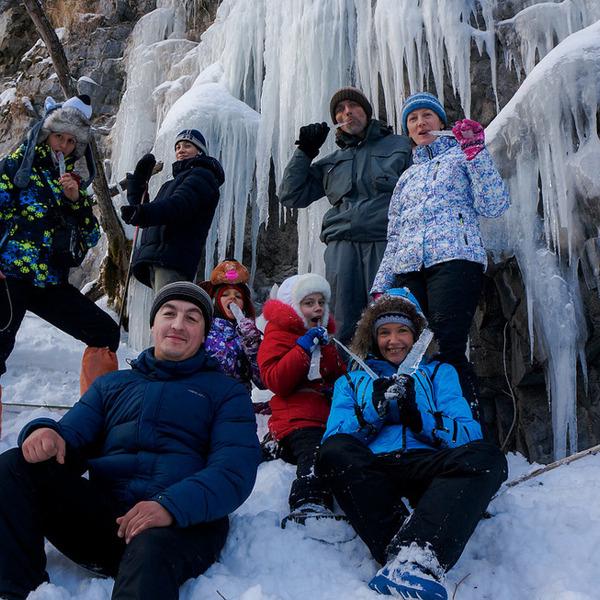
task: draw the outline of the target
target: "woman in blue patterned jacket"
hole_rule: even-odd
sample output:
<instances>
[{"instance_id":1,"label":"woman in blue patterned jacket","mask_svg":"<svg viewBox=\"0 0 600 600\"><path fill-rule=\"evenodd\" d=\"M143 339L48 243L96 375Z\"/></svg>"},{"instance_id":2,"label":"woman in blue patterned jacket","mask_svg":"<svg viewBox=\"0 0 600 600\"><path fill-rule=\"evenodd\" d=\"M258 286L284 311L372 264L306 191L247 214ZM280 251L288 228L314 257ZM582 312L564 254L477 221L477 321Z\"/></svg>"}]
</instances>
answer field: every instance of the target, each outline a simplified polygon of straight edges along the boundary
<instances>
[{"instance_id":1,"label":"woman in blue patterned jacket","mask_svg":"<svg viewBox=\"0 0 600 600\"><path fill-rule=\"evenodd\" d=\"M451 364L457 369L464 394L476 416L478 412L477 383L472 367L465 355L469 331L483 285L483 276L487 263L486 252L482 242L478 220L479 216L490 218L498 217L506 211L510 202L507 189L484 145L484 131L480 123L467 119L457 122L449 135L438 136L431 133L446 128L447 118L444 108L435 96L422 91L407 98L402 111L403 131L413 140L413 165L400 176L390 203L387 247L370 293L375 298L390 287L407 286L418 300L428 318L439 345L440 360Z\"/></svg>"},{"instance_id":2,"label":"woman in blue patterned jacket","mask_svg":"<svg viewBox=\"0 0 600 600\"><path fill-rule=\"evenodd\" d=\"M507 475L506 460L497 447L481 439L481 429L462 394L456 371L451 365L423 358L414 373L397 375L397 368L403 364L427 323L414 296L404 288L388 290L364 311L352 343L353 350L372 372L360 368L337 380L326 431L320 451L319 473L329 484L340 506L377 561L384 565L368 585L377 592L427 600L447 600L447 594L442 581L445 572L455 564L491 498ZM402 498L407 498L414 509L410 516Z\"/></svg>"}]
</instances>

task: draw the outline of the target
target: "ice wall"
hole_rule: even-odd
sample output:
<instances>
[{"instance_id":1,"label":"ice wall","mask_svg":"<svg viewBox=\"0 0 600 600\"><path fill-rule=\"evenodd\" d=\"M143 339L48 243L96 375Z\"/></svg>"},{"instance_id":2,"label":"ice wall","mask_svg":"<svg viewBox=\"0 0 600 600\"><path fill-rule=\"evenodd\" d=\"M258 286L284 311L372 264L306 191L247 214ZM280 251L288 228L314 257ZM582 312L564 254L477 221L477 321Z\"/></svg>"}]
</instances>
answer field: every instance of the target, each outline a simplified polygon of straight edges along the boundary
<instances>
[{"instance_id":1,"label":"ice wall","mask_svg":"<svg viewBox=\"0 0 600 600\"><path fill-rule=\"evenodd\" d=\"M497 23L499 28L511 28L516 39L515 44L506 47L504 59L506 64L514 67L519 75L523 72L526 75L530 73L535 65L551 50L560 42L572 33L580 30L592 24L600 18L600 0L564 0L556 3L550 2L541 2L525 8L512 18Z\"/></svg>"},{"instance_id":2,"label":"ice wall","mask_svg":"<svg viewBox=\"0 0 600 600\"><path fill-rule=\"evenodd\" d=\"M529 74L520 91L487 132L513 193L513 206L505 219L488 230L490 245L516 254L525 278L530 309L532 341L536 335L548 356L556 456L576 448L575 393L575 366L585 335L575 269L582 242L590 235L575 208L581 196L590 198L597 161L597 137L594 132L599 60L584 58L568 35L600 18L600 3L596 0L528 1L529 6L512 19L495 25L493 16L501 0L222 0L215 22L197 44L183 39L186 7L195 6L193 1L158 0L157 9L138 22L127 58L127 92L117 119L114 149L115 177L132 168L138 158L151 147L168 166L172 158L171 140L180 127L194 126L205 132L211 152L222 160L226 175L221 204L207 243L207 273L214 261L222 258L232 235L236 257L240 259L247 209L253 207L252 240L268 215L269 170L272 164L277 184L292 152L300 125L330 119L328 105L332 93L343 84L360 86L372 100L376 112L381 99L389 122L397 127L403 98L433 80L436 94L443 97L444 83L449 81L468 116L472 101L469 69L472 51L488 55L494 92L496 84L495 31L498 26L512 31L515 43L504 59ZM299 270L323 272L323 245L317 240L322 217L329 204L323 199L299 214ZM150 295L133 284L133 305L142 307L140 321L131 325L131 344L145 346L148 330L142 332ZM168 177L168 168L152 182L151 193ZM321 151L326 154L335 148L332 134ZM538 211L538 172L542 182L541 207ZM558 52L551 47L564 39Z\"/></svg>"},{"instance_id":3,"label":"ice wall","mask_svg":"<svg viewBox=\"0 0 600 600\"><path fill-rule=\"evenodd\" d=\"M512 206L503 218L487 222L484 230L487 246L516 254L524 278L530 321L530 336L533 352L533 341L536 337L548 359L547 377L552 411L555 456L559 458L577 449L576 407L577 365L579 359L585 377L586 369L583 349L587 334L577 276L578 261L586 239L597 234L595 225L581 219L582 204L589 198L600 197L600 182L596 176L600 162L600 146L597 117L600 106L600 21L567 38L535 67L516 94L486 130L492 152L510 187ZM582 182L596 182L582 188Z\"/></svg>"}]
</instances>

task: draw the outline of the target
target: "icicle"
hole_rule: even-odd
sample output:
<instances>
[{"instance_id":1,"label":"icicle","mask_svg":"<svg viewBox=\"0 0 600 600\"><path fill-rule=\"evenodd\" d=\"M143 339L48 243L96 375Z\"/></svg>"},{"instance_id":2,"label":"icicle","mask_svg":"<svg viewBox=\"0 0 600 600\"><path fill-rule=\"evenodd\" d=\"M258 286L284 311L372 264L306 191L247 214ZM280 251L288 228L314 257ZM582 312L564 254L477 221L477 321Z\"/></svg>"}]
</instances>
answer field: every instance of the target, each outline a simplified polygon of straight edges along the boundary
<instances>
[{"instance_id":1,"label":"icicle","mask_svg":"<svg viewBox=\"0 0 600 600\"><path fill-rule=\"evenodd\" d=\"M486 130L492 153L502 172L506 173L513 205L503 218L487 222L484 227L486 246L514 252L518 260L527 294L532 354L534 338L547 357L547 378L552 409L555 458L561 458L567 453L577 451L576 408L577 363L579 359L585 382L587 378L586 365L582 360L587 333L577 275L578 258L588 232L582 212L586 198L598 197L600 186L596 176L600 155L596 116L600 105L600 22L566 39L537 65L508 104ZM540 193L543 200L543 221L537 213Z\"/></svg>"}]
</instances>

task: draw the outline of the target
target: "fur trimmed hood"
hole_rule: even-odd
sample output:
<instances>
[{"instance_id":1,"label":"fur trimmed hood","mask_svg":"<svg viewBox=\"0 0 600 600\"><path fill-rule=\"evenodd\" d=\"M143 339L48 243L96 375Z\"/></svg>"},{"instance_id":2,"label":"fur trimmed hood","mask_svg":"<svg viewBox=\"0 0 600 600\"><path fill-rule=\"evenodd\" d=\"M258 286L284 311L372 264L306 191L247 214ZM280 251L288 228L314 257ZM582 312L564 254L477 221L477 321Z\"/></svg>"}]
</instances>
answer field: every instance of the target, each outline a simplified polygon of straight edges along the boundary
<instances>
[{"instance_id":1,"label":"fur trimmed hood","mask_svg":"<svg viewBox=\"0 0 600 600\"><path fill-rule=\"evenodd\" d=\"M415 342L427 325L427 321L421 310L419 303L407 288L392 288L375 301L370 304L363 312L350 346L352 351L358 356L363 359L370 355L379 355L373 330L374 323L380 316L390 313L402 313L408 316L415 326Z\"/></svg>"},{"instance_id":2,"label":"fur trimmed hood","mask_svg":"<svg viewBox=\"0 0 600 600\"><path fill-rule=\"evenodd\" d=\"M308 327L303 318L298 315L291 305L273 298L265 302L262 315L267 322L267 324L271 323L278 328L298 335L302 335L307 331ZM327 331L331 334L335 333L335 322L333 318L329 316L327 323Z\"/></svg>"},{"instance_id":3,"label":"fur trimmed hood","mask_svg":"<svg viewBox=\"0 0 600 600\"><path fill-rule=\"evenodd\" d=\"M313 273L307 273L300 275L295 275L284 280L277 292L277 299L291 307L305 325L305 328L309 326L302 313L300 307L300 302L307 296L314 293L320 293L324 296L325 302L323 317L323 323L329 323L329 304L331 297L331 290L329 284L325 278L320 275ZM265 319L269 320L266 314Z\"/></svg>"}]
</instances>

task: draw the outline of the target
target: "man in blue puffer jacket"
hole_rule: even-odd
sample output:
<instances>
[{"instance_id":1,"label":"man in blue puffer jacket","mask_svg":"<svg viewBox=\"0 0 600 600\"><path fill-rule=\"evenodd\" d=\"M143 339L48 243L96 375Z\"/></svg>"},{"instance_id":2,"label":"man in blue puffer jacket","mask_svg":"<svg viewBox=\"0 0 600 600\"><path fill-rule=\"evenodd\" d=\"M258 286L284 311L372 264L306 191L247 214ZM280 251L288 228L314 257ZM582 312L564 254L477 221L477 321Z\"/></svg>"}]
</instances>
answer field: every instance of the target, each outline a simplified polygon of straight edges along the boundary
<instances>
[{"instance_id":1,"label":"man in blue puffer jacket","mask_svg":"<svg viewBox=\"0 0 600 600\"><path fill-rule=\"evenodd\" d=\"M447 600L447 593L442 582L444 573L455 564L491 498L507 475L506 457L494 446L481 440L481 429L462 393L456 370L449 364L423 359L413 374L397 376L397 371L427 324L415 298L406 288L389 290L365 310L353 339L353 350L377 376L374 380L364 368L353 371L336 382L331 410L320 453L319 472L329 483L342 509L377 561L384 565L368 585L377 592L427 600ZM414 509L410 517L402 498L407 498Z\"/></svg>"},{"instance_id":2,"label":"man in blue puffer jacket","mask_svg":"<svg viewBox=\"0 0 600 600\"><path fill-rule=\"evenodd\" d=\"M163 287L154 300L150 320L155 344L132 362L132 369L114 372L98 379L61 420L35 419L21 431L18 447L0 456L0 598L20 599L47 580L44 536L75 562L116 579L112 598L176 599L181 583L204 572L217 558L225 542L228 529L228 516L250 495L261 456L250 398L245 386L222 374L217 364L205 353L203 342L212 318L212 300L201 288L189 282L176 282ZM89 470L89 479L81 476Z\"/></svg>"}]
</instances>

